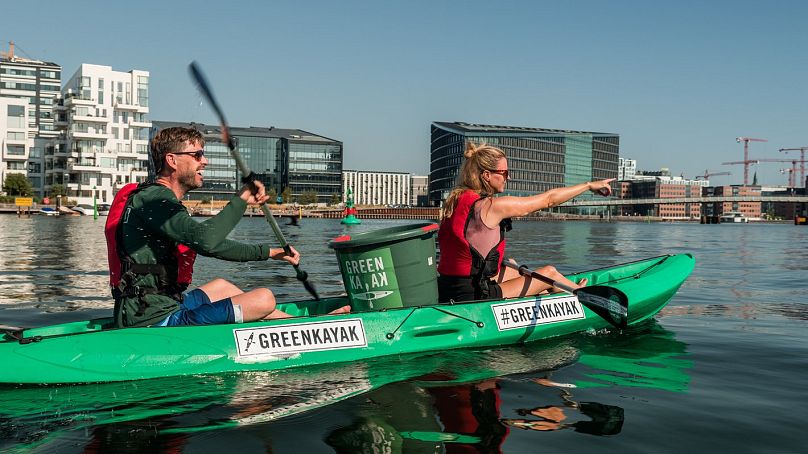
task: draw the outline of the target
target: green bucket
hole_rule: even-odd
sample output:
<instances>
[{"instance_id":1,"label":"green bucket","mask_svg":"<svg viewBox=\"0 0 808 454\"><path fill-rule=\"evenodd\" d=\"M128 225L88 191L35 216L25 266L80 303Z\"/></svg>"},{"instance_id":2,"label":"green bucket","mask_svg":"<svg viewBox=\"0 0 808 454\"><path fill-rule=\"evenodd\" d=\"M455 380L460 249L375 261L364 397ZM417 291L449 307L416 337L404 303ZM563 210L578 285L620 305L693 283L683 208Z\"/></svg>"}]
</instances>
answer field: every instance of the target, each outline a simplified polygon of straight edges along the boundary
<instances>
[{"instance_id":1,"label":"green bucket","mask_svg":"<svg viewBox=\"0 0 808 454\"><path fill-rule=\"evenodd\" d=\"M350 299L353 310L367 310L436 304L438 300L435 239L433 239L439 225L432 223L421 223L382 229L349 236L342 236L329 241L329 247L335 250L346 291Z\"/></svg>"}]
</instances>

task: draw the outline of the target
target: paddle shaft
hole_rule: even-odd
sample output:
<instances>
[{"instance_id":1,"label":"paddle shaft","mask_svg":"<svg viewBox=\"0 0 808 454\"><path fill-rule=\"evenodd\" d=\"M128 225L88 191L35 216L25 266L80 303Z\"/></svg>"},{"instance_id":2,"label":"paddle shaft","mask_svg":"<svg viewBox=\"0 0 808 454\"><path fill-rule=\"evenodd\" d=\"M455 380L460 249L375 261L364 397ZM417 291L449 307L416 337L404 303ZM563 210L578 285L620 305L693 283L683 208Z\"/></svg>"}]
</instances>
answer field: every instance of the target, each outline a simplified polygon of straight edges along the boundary
<instances>
[{"instance_id":1,"label":"paddle shaft","mask_svg":"<svg viewBox=\"0 0 808 454\"><path fill-rule=\"evenodd\" d=\"M556 281L553 279L531 270L525 265L519 265L508 260L503 260L504 265L516 270L524 276L532 277L540 280L554 287L559 288L569 293L575 293L575 289L566 284Z\"/></svg>"},{"instance_id":2,"label":"paddle shaft","mask_svg":"<svg viewBox=\"0 0 808 454\"><path fill-rule=\"evenodd\" d=\"M291 247L287 243L283 234L279 227L279 226L266 203L262 203L260 207L276 237L280 245L288 255L292 255ZM230 148L231 155L236 162L237 166L245 179L251 178L252 172L240 154L235 147L228 143L228 147ZM299 271L299 265L294 265L296 271ZM233 142L232 139L227 142Z\"/></svg>"},{"instance_id":3,"label":"paddle shaft","mask_svg":"<svg viewBox=\"0 0 808 454\"><path fill-rule=\"evenodd\" d=\"M590 309L596 314L614 326L622 329L626 327L628 322L628 298L623 292L615 288L601 285L583 287L577 289L531 270L527 266L518 264L511 260L503 260L504 265L514 269L524 276L538 279L550 285L561 289L578 297L579 302Z\"/></svg>"},{"instance_id":4,"label":"paddle shaft","mask_svg":"<svg viewBox=\"0 0 808 454\"><path fill-rule=\"evenodd\" d=\"M238 151L234 140L229 131L229 127L223 112L214 96L206 79L196 62L192 62L189 66L190 73L204 97L206 98L220 121L223 139L228 147L231 155L235 161L239 170L243 176L242 180L246 183L253 181L254 175ZM269 208L266 203L262 203L261 209L267 221L270 225L280 245L288 256L293 255L292 251ZM297 279L303 282L304 286L312 295L316 301L320 299L315 289L307 280L308 274L301 269L298 264L293 264Z\"/></svg>"}]
</instances>

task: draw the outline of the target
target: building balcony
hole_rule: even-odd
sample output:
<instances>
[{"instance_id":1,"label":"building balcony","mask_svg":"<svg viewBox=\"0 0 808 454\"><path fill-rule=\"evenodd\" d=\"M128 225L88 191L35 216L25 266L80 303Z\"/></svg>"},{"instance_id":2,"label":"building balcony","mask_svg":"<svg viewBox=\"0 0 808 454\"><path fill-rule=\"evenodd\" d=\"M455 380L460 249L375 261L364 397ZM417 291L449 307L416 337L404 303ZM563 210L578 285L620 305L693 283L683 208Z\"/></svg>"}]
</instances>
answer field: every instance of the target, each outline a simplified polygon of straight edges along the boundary
<instances>
[{"instance_id":1,"label":"building balcony","mask_svg":"<svg viewBox=\"0 0 808 454\"><path fill-rule=\"evenodd\" d=\"M137 105L130 102L123 102L113 101L113 107L117 110L128 111L142 113L148 113L148 107Z\"/></svg>"},{"instance_id":2,"label":"building balcony","mask_svg":"<svg viewBox=\"0 0 808 454\"><path fill-rule=\"evenodd\" d=\"M23 155L13 154L9 154L7 151L2 153L3 159L4 160L15 160L24 161L28 159L29 158L28 153L22 154Z\"/></svg>"},{"instance_id":3,"label":"building balcony","mask_svg":"<svg viewBox=\"0 0 808 454\"><path fill-rule=\"evenodd\" d=\"M68 94L65 98L63 103L65 108L68 108L74 106L96 106L96 101L91 98L86 98L76 94Z\"/></svg>"},{"instance_id":4,"label":"building balcony","mask_svg":"<svg viewBox=\"0 0 808 454\"><path fill-rule=\"evenodd\" d=\"M134 127L151 128L153 124L149 121L137 121L133 119L130 119L129 124L129 125Z\"/></svg>"},{"instance_id":5,"label":"building balcony","mask_svg":"<svg viewBox=\"0 0 808 454\"><path fill-rule=\"evenodd\" d=\"M72 131L68 134L73 138L78 139L97 139L104 140L108 139L108 134L104 132L98 132L92 131L94 132L84 131Z\"/></svg>"},{"instance_id":6,"label":"building balcony","mask_svg":"<svg viewBox=\"0 0 808 454\"><path fill-rule=\"evenodd\" d=\"M110 118L102 116L86 115L73 115L72 119L77 122L79 121L83 122L106 123L110 123Z\"/></svg>"},{"instance_id":7,"label":"building balcony","mask_svg":"<svg viewBox=\"0 0 808 454\"><path fill-rule=\"evenodd\" d=\"M67 166L68 171L75 172L101 172L102 168L96 166L93 161L80 161L78 162L69 162Z\"/></svg>"}]
</instances>

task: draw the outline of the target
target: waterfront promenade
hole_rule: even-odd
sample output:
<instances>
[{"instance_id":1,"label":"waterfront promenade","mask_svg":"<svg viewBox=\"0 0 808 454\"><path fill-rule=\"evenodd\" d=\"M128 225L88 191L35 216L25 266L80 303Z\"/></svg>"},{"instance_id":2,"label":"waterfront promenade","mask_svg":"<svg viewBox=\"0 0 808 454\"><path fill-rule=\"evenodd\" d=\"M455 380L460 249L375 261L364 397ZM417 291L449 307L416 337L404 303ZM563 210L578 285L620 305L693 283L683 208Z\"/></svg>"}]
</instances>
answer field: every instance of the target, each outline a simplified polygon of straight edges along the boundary
<instances>
[{"instance_id":1,"label":"waterfront promenade","mask_svg":"<svg viewBox=\"0 0 808 454\"><path fill-rule=\"evenodd\" d=\"M561 207L617 207L631 205L681 204L686 203L700 204L735 202L792 203L798 206L808 203L808 196L800 195L798 196L713 196L682 198L614 199L574 200L564 203ZM401 208L379 207L358 207L357 218L365 219L439 220L440 211L438 207L405 207ZM340 207L302 207L285 204L281 205L268 205L275 217L341 219L344 215L344 209ZM528 216L517 218L521 220L542 220L546 221L565 220L603 220L603 215L577 215L539 211ZM190 213L195 216L214 216L228 201L216 201L204 204L198 201L183 201ZM607 220L620 221L640 221L644 222L663 221L699 221L699 217L635 216L616 216L607 214ZM0 204L0 214L17 214L20 208L11 203ZM245 216L262 216L261 211L256 207L248 207ZM46 207L55 208L55 205L34 204L30 209L30 213L38 213L40 209Z\"/></svg>"}]
</instances>

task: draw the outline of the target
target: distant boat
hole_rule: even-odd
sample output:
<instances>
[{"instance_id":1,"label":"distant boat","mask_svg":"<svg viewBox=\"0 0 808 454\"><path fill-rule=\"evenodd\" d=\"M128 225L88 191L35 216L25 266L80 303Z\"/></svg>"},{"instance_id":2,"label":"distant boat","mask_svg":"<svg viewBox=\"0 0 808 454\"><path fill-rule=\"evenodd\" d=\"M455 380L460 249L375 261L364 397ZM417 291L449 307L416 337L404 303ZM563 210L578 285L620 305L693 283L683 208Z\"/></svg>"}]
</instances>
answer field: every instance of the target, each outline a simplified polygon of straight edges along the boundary
<instances>
[{"instance_id":1,"label":"distant boat","mask_svg":"<svg viewBox=\"0 0 808 454\"><path fill-rule=\"evenodd\" d=\"M217 215L221 210L220 209L208 208L198 208L193 211L192 217L193 216L203 216L208 217Z\"/></svg>"},{"instance_id":2,"label":"distant boat","mask_svg":"<svg viewBox=\"0 0 808 454\"><path fill-rule=\"evenodd\" d=\"M719 217L719 223L748 223L749 219L741 212L727 212Z\"/></svg>"},{"instance_id":3,"label":"distant boat","mask_svg":"<svg viewBox=\"0 0 808 454\"><path fill-rule=\"evenodd\" d=\"M83 215L94 215L94 210L93 205L89 204L80 204L71 208L72 210L77 212ZM97 204L98 215L105 216L109 214L110 206L109 204Z\"/></svg>"},{"instance_id":4,"label":"distant boat","mask_svg":"<svg viewBox=\"0 0 808 454\"><path fill-rule=\"evenodd\" d=\"M42 207L39 211L40 214L48 216L57 216L61 213L55 208L51 207Z\"/></svg>"}]
</instances>

